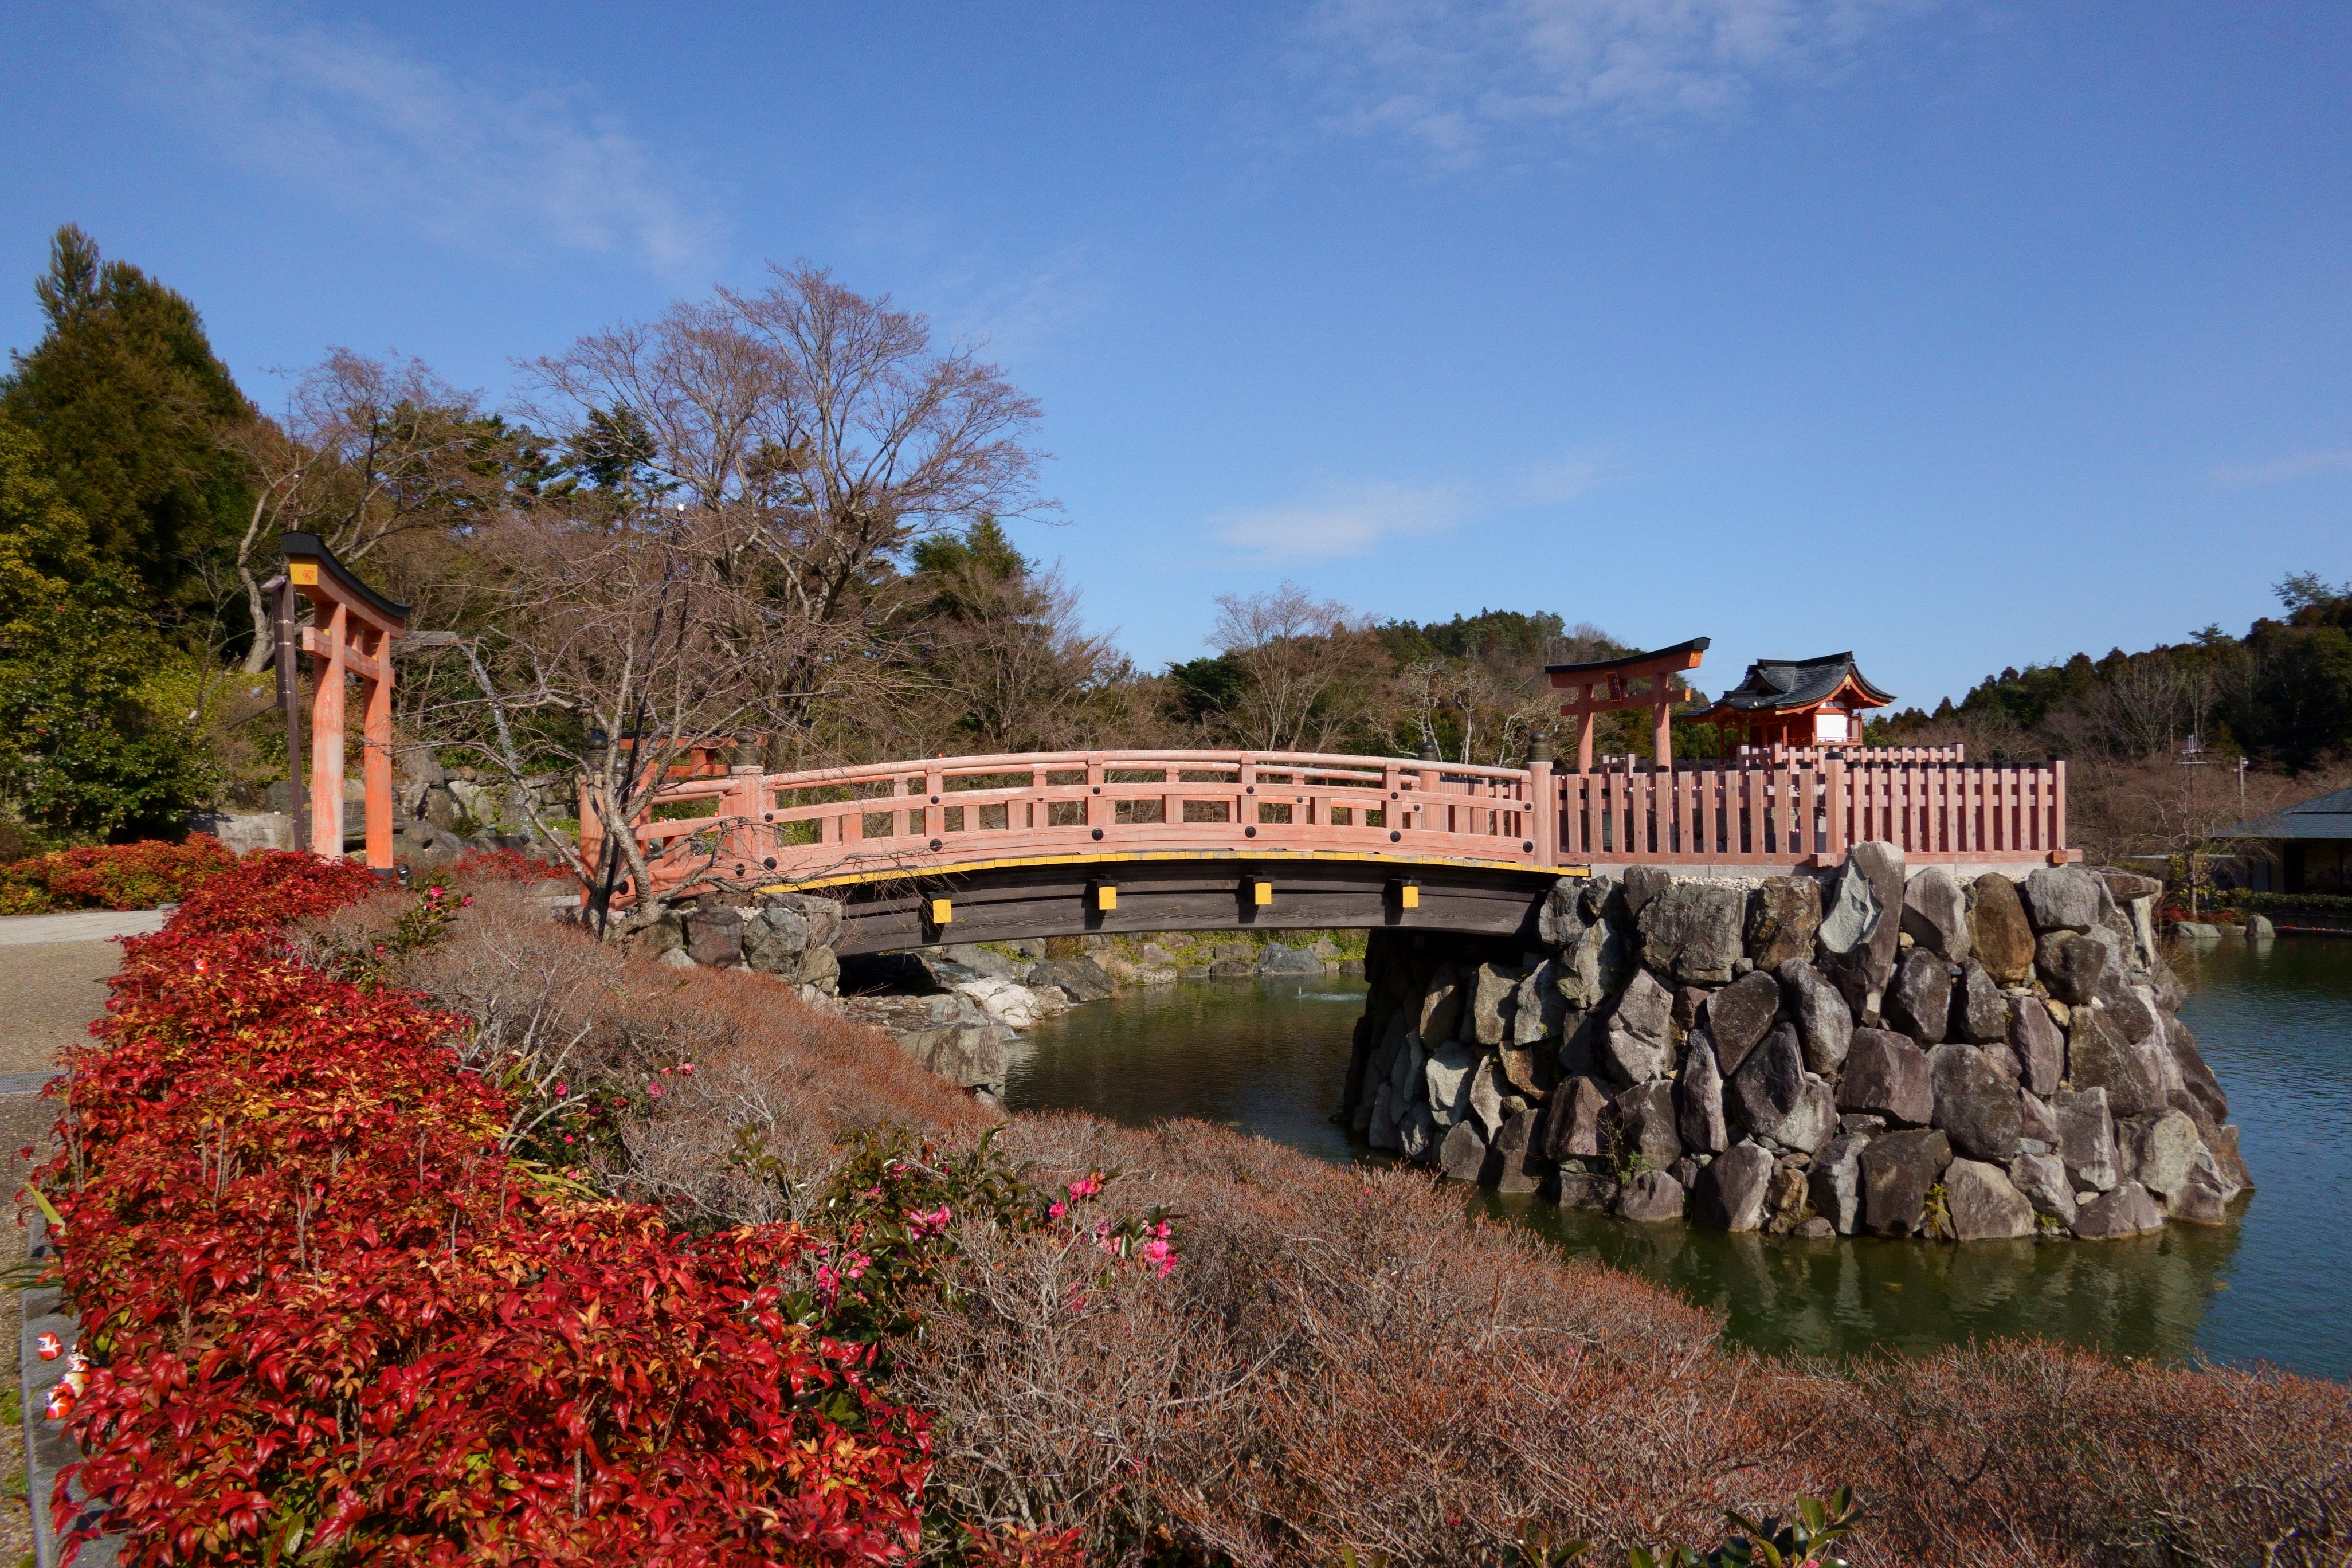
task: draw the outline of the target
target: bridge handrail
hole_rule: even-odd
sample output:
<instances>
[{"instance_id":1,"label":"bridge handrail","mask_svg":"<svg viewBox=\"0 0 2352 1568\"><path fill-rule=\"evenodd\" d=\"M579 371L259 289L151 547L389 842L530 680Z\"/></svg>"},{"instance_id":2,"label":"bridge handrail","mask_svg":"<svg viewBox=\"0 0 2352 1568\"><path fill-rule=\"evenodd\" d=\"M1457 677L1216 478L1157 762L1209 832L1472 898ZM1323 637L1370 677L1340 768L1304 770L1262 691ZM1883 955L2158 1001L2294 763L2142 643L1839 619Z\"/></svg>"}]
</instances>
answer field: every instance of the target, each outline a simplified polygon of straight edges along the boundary
<instances>
[{"instance_id":1,"label":"bridge handrail","mask_svg":"<svg viewBox=\"0 0 2352 1568\"><path fill-rule=\"evenodd\" d=\"M1403 758L1231 748L997 753L678 779L656 792L654 806L712 801L711 816L638 820L632 836L680 865L696 854L730 863L743 879L804 879L1034 855L1368 853L1387 858L1465 858L1538 868L1618 860L1767 867L1836 864L1852 842L1885 837L1923 859L1961 862L2065 855L2064 763L2002 768L1901 754L1851 760L1832 750L1786 753L1772 763L1686 763L1664 772L1618 764L1587 773ZM583 843L602 837L583 798Z\"/></svg>"}]
</instances>

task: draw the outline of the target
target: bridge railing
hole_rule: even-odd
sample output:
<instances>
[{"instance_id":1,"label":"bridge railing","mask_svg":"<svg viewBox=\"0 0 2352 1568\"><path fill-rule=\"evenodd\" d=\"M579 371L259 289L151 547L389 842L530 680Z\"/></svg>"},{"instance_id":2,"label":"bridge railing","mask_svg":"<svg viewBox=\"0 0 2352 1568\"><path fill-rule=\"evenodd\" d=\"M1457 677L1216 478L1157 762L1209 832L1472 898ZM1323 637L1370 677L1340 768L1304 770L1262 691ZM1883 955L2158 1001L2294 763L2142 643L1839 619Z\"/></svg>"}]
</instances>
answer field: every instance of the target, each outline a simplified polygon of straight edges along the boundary
<instances>
[{"instance_id":1,"label":"bridge railing","mask_svg":"<svg viewBox=\"0 0 2352 1568\"><path fill-rule=\"evenodd\" d=\"M772 774L751 769L671 783L632 831L650 854L656 893L709 869L730 879L803 883L991 860L1170 852L1359 854L1398 858L1448 858L1540 868L1618 861L1780 868L1839 862L1852 842L1889 839L1916 860L2015 859L2064 850L2064 764L2005 769L1924 761L1853 763L1842 755L1657 772L1625 764L1589 773L1333 754L1186 750L1031 753L941 758ZM602 830L583 800L583 834L593 854Z\"/></svg>"}]
</instances>

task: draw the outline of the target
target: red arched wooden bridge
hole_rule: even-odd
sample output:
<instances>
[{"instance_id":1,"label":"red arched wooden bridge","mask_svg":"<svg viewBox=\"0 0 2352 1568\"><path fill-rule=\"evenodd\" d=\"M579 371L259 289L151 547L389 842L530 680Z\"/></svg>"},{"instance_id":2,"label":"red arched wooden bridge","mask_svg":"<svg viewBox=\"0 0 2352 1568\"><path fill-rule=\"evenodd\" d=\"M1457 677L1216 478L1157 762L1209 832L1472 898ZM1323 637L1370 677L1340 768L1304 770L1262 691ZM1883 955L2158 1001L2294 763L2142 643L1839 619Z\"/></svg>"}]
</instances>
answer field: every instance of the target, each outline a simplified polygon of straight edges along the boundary
<instances>
[{"instance_id":1,"label":"red arched wooden bridge","mask_svg":"<svg viewBox=\"0 0 2352 1568\"><path fill-rule=\"evenodd\" d=\"M1713 766L1637 767L1623 760L1587 771L1461 765L1429 760L1239 751L1129 751L952 757L772 774L750 766L671 784L634 833L648 852L655 894L713 873L733 885L829 892L849 906L844 952L1089 931L1403 925L1498 934L1532 933L1533 910L1557 877L1638 864L1760 875L1841 864L1850 843L1880 838L1901 846L1910 861L2016 868L2066 860L2063 765L1990 767L1858 747L1788 750ZM600 829L583 808L584 849L594 856Z\"/></svg>"}]
</instances>

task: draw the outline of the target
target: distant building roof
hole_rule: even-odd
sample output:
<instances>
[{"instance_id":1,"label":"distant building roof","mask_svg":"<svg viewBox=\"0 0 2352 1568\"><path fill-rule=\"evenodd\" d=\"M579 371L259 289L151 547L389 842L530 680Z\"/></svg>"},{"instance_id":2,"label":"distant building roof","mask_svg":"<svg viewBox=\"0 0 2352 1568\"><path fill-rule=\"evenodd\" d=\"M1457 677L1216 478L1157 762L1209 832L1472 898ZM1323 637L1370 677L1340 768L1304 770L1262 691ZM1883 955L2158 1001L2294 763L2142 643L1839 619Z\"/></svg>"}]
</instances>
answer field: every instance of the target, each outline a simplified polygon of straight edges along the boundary
<instances>
[{"instance_id":1,"label":"distant building roof","mask_svg":"<svg viewBox=\"0 0 2352 1568\"><path fill-rule=\"evenodd\" d=\"M2232 826L2222 837L2269 839L2352 839L2352 788L2317 796L2273 815Z\"/></svg>"},{"instance_id":2,"label":"distant building roof","mask_svg":"<svg viewBox=\"0 0 2352 1568\"><path fill-rule=\"evenodd\" d=\"M1698 721L1718 712L1751 713L1801 710L1816 707L1850 687L1853 707L1889 706L1895 699L1860 676L1851 651L1807 659L1758 661L1749 665L1741 683L1724 694L1706 713L1691 716Z\"/></svg>"}]
</instances>

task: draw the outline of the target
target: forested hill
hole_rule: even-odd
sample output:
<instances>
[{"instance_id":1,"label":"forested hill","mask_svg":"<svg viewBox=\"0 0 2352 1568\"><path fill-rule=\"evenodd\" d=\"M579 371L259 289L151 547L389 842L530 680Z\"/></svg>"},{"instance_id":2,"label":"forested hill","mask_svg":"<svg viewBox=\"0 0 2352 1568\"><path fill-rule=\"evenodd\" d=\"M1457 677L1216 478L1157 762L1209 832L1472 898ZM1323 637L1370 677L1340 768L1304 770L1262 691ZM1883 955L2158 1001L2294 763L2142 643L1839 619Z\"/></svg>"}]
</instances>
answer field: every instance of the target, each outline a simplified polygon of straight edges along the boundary
<instances>
[{"instance_id":1,"label":"forested hill","mask_svg":"<svg viewBox=\"0 0 2352 1568\"><path fill-rule=\"evenodd\" d=\"M2306 572L2277 584L2284 615L2256 620L2242 637L2209 625L2187 642L2129 654L2117 647L2098 659L2081 652L2065 661L2007 668L1978 684L1956 705L1948 699L1931 713L1914 708L1870 724L1868 738L1884 742L1965 740L1988 759L2046 752L2124 758L2181 750L2194 734L2207 752L2242 753L2260 763L2302 772L2352 753L2352 583L2334 587Z\"/></svg>"}]
</instances>

